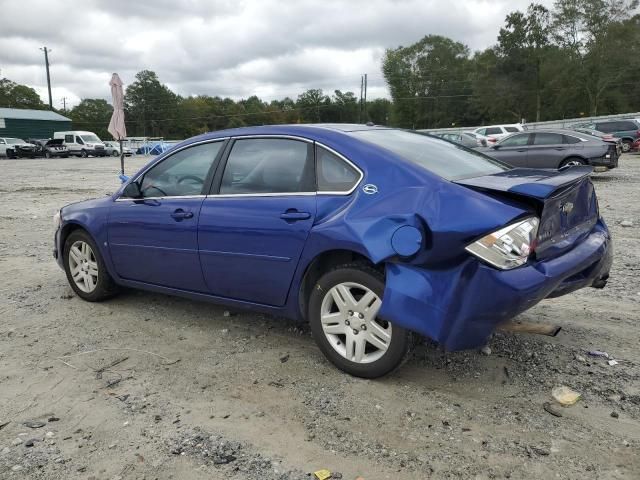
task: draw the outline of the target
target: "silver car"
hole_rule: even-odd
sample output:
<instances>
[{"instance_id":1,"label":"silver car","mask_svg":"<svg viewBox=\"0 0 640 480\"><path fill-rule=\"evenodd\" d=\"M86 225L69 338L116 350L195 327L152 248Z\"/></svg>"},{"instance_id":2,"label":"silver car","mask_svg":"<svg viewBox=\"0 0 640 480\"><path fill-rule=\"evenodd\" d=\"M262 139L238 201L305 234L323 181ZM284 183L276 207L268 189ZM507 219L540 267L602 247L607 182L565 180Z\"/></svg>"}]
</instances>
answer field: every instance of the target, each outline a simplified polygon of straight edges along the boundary
<instances>
[{"instance_id":1,"label":"silver car","mask_svg":"<svg viewBox=\"0 0 640 480\"><path fill-rule=\"evenodd\" d=\"M555 129L542 129L515 133L500 140L496 145L478 150L498 160L516 167L557 169L574 165L593 165L596 171L604 171L618 167L618 152L615 141L605 141L596 137L571 130Z\"/></svg>"},{"instance_id":2,"label":"silver car","mask_svg":"<svg viewBox=\"0 0 640 480\"><path fill-rule=\"evenodd\" d=\"M107 155L112 156L120 156L120 147L118 142L103 141ZM123 155L128 156L134 155L132 151L129 147L123 146Z\"/></svg>"}]
</instances>

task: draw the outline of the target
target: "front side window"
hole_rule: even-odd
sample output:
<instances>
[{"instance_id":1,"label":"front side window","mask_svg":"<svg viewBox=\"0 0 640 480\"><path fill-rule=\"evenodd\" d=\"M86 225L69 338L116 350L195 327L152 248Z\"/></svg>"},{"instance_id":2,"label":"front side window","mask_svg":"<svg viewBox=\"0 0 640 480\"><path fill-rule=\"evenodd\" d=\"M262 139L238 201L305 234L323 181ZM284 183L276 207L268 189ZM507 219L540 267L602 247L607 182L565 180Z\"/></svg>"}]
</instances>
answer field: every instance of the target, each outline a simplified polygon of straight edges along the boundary
<instances>
[{"instance_id":1,"label":"front side window","mask_svg":"<svg viewBox=\"0 0 640 480\"><path fill-rule=\"evenodd\" d=\"M529 134L520 134L518 135L514 135L507 138L500 142L500 145L506 147L520 146L524 146L528 144Z\"/></svg>"},{"instance_id":2,"label":"front side window","mask_svg":"<svg viewBox=\"0 0 640 480\"><path fill-rule=\"evenodd\" d=\"M0 139L0 144L6 144L5 140L4 139Z\"/></svg>"},{"instance_id":3,"label":"front side window","mask_svg":"<svg viewBox=\"0 0 640 480\"><path fill-rule=\"evenodd\" d=\"M235 141L227 161L220 188L220 194L271 194L282 193L315 192L315 184L313 158L313 146L309 143L295 140L275 138L260 138L258 139L240 139Z\"/></svg>"},{"instance_id":4,"label":"front side window","mask_svg":"<svg viewBox=\"0 0 640 480\"><path fill-rule=\"evenodd\" d=\"M557 145L563 143L563 136L559 134L551 133L536 133L533 144L538 146L549 145Z\"/></svg>"},{"instance_id":5,"label":"front side window","mask_svg":"<svg viewBox=\"0 0 640 480\"><path fill-rule=\"evenodd\" d=\"M99 138L95 135L82 135L81 137L84 142L89 143L99 143L101 142Z\"/></svg>"},{"instance_id":6,"label":"front side window","mask_svg":"<svg viewBox=\"0 0 640 480\"><path fill-rule=\"evenodd\" d=\"M140 190L142 198L157 197L189 196L202 194L204 185L209 172L217 158L223 143L219 141L192 146L179 151L166 158L146 172L138 182L140 186Z\"/></svg>"},{"instance_id":7,"label":"front side window","mask_svg":"<svg viewBox=\"0 0 640 480\"><path fill-rule=\"evenodd\" d=\"M381 147L448 180L457 180L498 173L512 169L512 168L485 155L457 144L444 141L431 136L409 131L390 129L372 129L351 132L353 136Z\"/></svg>"},{"instance_id":8,"label":"front side window","mask_svg":"<svg viewBox=\"0 0 640 480\"><path fill-rule=\"evenodd\" d=\"M82 139L80 138L82 137L76 136L76 143L83 145L84 143Z\"/></svg>"},{"instance_id":9,"label":"front side window","mask_svg":"<svg viewBox=\"0 0 640 480\"><path fill-rule=\"evenodd\" d=\"M322 147L317 147L316 152L317 188L319 192L348 192L353 189L360 179L360 173L353 167L336 155Z\"/></svg>"}]
</instances>

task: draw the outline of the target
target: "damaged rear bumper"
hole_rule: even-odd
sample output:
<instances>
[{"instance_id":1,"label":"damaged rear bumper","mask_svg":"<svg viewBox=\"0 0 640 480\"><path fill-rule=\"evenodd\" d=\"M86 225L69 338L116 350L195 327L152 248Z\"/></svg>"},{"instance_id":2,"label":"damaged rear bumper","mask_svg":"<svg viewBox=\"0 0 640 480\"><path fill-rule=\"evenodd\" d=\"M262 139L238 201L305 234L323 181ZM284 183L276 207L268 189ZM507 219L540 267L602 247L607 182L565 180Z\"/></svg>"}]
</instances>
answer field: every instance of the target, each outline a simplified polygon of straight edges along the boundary
<instances>
[{"instance_id":1,"label":"damaged rear bumper","mask_svg":"<svg viewBox=\"0 0 640 480\"><path fill-rule=\"evenodd\" d=\"M381 309L379 315L393 323L436 340L448 350L458 350L482 346L497 326L530 308L545 298L563 295L587 286L602 287L608 276L612 260L612 247L610 235L603 221L599 220L588 236L571 250L556 258L532 263L525 266L506 271L498 270L470 257L455 268L443 270L430 270L409 264L389 263L386 270L386 285Z\"/></svg>"}]
</instances>

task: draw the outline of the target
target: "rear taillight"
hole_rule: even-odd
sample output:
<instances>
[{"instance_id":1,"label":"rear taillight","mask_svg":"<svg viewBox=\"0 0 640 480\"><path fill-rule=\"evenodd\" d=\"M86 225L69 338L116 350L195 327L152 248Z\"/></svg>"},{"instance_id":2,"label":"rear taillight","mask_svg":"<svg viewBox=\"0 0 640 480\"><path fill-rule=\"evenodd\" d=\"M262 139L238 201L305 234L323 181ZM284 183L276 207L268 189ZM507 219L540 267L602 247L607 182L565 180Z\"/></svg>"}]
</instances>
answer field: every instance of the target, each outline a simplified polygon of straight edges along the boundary
<instances>
[{"instance_id":1,"label":"rear taillight","mask_svg":"<svg viewBox=\"0 0 640 480\"><path fill-rule=\"evenodd\" d=\"M497 140L497 138L492 137L488 137L487 140L488 142L495 143Z\"/></svg>"},{"instance_id":2,"label":"rear taillight","mask_svg":"<svg viewBox=\"0 0 640 480\"><path fill-rule=\"evenodd\" d=\"M508 270L522 265L527 262L529 255L534 251L539 221L538 217L531 217L503 228L483 237L466 247L466 250L477 257L494 266L503 270Z\"/></svg>"},{"instance_id":3,"label":"rear taillight","mask_svg":"<svg viewBox=\"0 0 640 480\"><path fill-rule=\"evenodd\" d=\"M640 138L640 131L639 129L636 133L636 137Z\"/></svg>"}]
</instances>

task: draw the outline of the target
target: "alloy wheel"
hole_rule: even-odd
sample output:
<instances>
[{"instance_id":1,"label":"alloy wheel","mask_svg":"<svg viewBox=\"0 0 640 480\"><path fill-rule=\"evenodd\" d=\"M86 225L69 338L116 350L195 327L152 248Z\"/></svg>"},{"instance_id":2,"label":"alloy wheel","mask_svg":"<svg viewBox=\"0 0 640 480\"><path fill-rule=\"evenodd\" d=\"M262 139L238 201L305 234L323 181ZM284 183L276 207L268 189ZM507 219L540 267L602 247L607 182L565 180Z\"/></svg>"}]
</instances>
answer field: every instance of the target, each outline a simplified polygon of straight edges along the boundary
<instances>
[{"instance_id":1,"label":"alloy wheel","mask_svg":"<svg viewBox=\"0 0 640 480\"><path fill-rule=\"evenodd\" d=\"M577 160L573 160L569 161L564 165L569 166L582 166L583 164L583 163Z\"/></svg>"},{"instance_id":2,"label":"alloy wheel","mask_svg":"<svg viewBox=\"0 0 640 480\"><path fill-rule=\"evenodd\" d=\"M362 364L374 362L382 357L386 352L391 342L392 328L390 323L377 318L382 301L371 289L354 282L345 282L334 286L325 294L321 307L321 322L323 331L329 343L336 352L349 361Z\"/></svg>"},{"instance_id":3,"label":"alloy wheel","mask_svg":"<svg viewBox=\"0 0 640 480\"><path fill-rule=\"evenodd\" d=\"M94 291L97 285L99 272L97 260L93 251L90 245L83 241L79 240L74 242L69 251L69 255L68 259L70 272L73 280L77 287L82 291L86 293L90 293Z\"/></svg>"}]
</instances>

